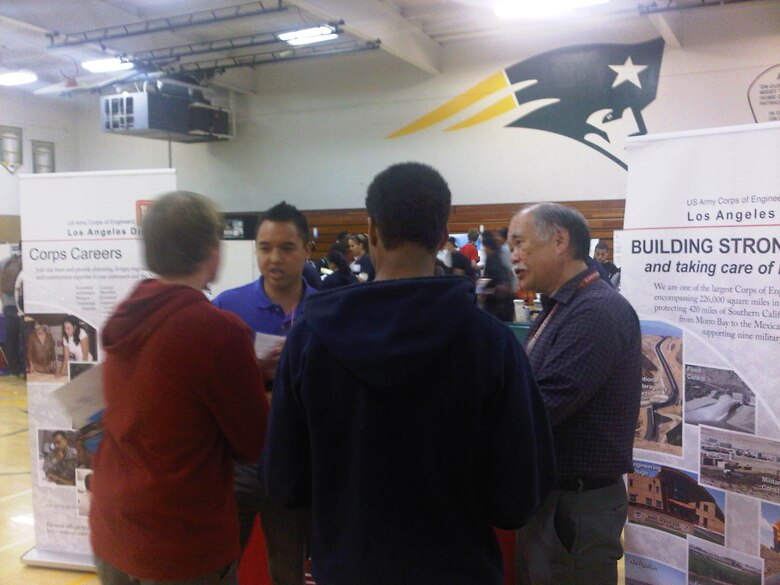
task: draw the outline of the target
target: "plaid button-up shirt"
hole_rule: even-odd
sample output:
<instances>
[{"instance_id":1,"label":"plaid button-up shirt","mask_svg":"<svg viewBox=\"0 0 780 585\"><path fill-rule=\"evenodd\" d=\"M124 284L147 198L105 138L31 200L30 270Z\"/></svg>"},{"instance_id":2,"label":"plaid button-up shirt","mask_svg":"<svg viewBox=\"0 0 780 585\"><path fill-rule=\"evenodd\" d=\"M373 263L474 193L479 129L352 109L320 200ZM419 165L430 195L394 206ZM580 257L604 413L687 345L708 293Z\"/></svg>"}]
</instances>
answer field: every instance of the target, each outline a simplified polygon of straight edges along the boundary
<instances>
[{"instance_id":1,"label":"plaid button-up shirt","mask_svg":"<svg viewBox=\"0 0 780 585\"><path fill-rule=\"evenodd\" d=\"M553 431L559 477L566 479L581 477L603 479L615 477L632 470L632 450L641 394L641 336L638 318L630 304L607 283L591 276L591 270L586 270L571 279L544 302L544 308L529 336L529 360L550 415Z\"/></svg>"}]
</instances>

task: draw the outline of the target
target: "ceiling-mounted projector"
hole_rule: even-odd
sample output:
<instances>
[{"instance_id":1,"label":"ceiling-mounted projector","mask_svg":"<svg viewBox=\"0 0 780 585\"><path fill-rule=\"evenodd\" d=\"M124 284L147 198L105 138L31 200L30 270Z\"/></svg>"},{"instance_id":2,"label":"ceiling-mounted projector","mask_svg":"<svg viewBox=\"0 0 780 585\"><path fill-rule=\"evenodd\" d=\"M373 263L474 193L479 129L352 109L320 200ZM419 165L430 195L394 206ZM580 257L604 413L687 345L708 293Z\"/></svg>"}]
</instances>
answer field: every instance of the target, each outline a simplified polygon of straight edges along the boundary
<instances>
[{"instance_id":1,"label":"ceiling-mounted projector","mask_svg":"<svg viewBox=\"0 0 780 585\"><path fill-rule=\"evenodd\" d=\"M119 94L101 97L101 128L105 132L188 143L218 141L232 138L229 110L211 105L203 96L202 91L181 85L159 81L145 86L143 91L131 93L125 92Z\"/></svg>"}]
</instances>

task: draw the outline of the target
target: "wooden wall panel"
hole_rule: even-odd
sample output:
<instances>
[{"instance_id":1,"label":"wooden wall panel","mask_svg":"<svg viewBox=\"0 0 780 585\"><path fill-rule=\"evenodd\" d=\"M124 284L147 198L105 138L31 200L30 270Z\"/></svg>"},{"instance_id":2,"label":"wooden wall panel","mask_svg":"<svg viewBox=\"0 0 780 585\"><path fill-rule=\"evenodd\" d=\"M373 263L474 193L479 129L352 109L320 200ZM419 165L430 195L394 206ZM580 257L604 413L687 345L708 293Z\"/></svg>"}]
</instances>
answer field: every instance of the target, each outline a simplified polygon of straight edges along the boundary
<instances>
[{"instance_id":1,"label":"wooden wall panel","mask_svg":"<svg viewBox=\"0 0 780 585\"><path fill-rule=\"evenodd\" d=\"M452 207L448 226L450 233L464 233L472 228L479 229L480 225L489 230L507 226L512 216L522 207L521 203L509 204L457 205ZM366 231L366 209L347 209L343 210L304 210L311 227L317 227L319 232L318 245L314 255L318 257L326 253L329 245L335 241L335 236L339 231L360 232ZM613 231L622 229L625 207L625 200L597 200L562 203L580 211L588 221L593 238L598 238L607 242L611 252L612 247Z\"/></svg>"},{"instance_id":2,"label":"wooden wall panel","mask_svg":"<svg viewBox=\"0 0 780 585\"><path fill-rule=\"evenodd\" d=\"M316 258L323 256L335 239L336 234L342 231L353 233L366 231L367 213L365 209L353 208L351 209L317 210L302 210L312 228L318 228L318 237L316 249L313 255ZM487 231L507 226L511 217L525 204L519 203L503 203L505 204L457 205L452 207L448 225L450 233L464 233L473 228L479 229L481 224ZM611 251L612 247L613 231L622 229L625 206L625 200L597 200L570 202L560 202L580 211L588 221L593 238L599 238L607 242ZM231 213L229 217L253 216L257 214Z\"/></svg>"}]
</instances>

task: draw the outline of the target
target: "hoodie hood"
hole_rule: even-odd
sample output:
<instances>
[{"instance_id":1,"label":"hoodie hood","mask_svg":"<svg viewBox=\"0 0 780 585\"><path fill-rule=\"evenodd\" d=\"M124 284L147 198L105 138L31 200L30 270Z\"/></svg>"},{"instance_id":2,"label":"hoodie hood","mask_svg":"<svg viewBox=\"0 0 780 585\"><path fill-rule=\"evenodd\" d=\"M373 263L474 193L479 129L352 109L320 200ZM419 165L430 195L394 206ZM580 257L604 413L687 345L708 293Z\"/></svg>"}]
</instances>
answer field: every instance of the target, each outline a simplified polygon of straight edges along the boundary
<instances>
[{"instance_id":1,"label":"hoodie hood","mask_svg":"<svg viewBox=\"0 0 780 585\"><path fill-rule=\"evenodd\" d=\"M373 385L386 386L399 383L432 364L451 342L468 343L468 339L454 339L470 311L477 311L473 284L469 279L458 277L425 277L420 278L370 282L317 293L307 298L305 320L314 335L343 366L358 378Z\"/></svg>"},{"instance_id":2,"label":"hoodie hood","mask_svg":"<svg viewBox=\"0 0 780 585\"><path fill-rule=\"evenodd\" d=\"M202 293L186 285L171 285L162 283L158 280L143 280L126 300L122 302L108 322L102 332L102 341L105 350L120 357L129 357L138 351L144 343L160 326L166 319L186 307L199 302L209 302Z\"/></svg>"}]
</instances>

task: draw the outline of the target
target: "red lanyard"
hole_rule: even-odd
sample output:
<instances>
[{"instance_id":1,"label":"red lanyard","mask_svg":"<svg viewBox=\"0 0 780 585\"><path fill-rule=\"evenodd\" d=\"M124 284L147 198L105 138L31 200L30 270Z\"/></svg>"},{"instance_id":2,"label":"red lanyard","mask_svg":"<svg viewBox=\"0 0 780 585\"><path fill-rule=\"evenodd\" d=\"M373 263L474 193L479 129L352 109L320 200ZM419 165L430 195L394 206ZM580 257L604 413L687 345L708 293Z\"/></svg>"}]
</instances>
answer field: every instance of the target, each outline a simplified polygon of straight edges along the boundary
<instances>
[{"instance_id":1,"label":"red lanyard","mask_svg":"<svg viewBox=\"0 0 780 585\"><path fill-rule=\"evenodd\" d=\"M549 324L560 303L556 303L550 311L545 317L543 321L540 325L534 332L526 344L526 353L530 354L538 339ZM577 291L578 291L588 286L599 279L600 277L597 271L592 271L583 278L577 285Z\"/></svg>"}]
</instances>

